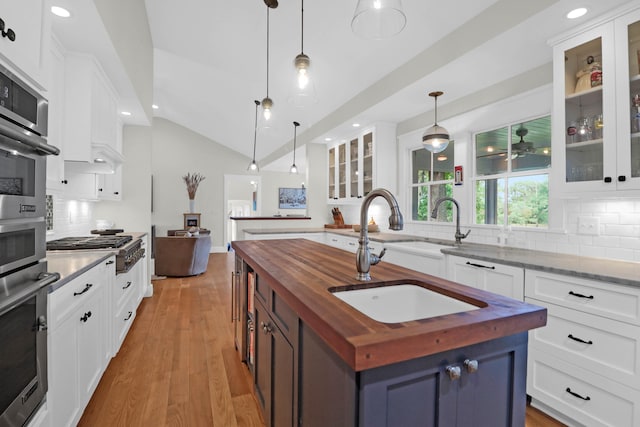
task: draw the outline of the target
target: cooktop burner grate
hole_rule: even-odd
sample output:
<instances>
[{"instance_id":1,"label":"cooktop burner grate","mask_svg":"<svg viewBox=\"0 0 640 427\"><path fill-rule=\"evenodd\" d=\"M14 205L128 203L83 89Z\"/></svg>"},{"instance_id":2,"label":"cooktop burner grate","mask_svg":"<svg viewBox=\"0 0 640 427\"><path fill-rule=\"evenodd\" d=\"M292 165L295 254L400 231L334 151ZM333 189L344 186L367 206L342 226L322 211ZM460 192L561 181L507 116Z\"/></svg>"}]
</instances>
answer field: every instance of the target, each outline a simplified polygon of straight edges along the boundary
<instances>
[{"instance_id":1,"label":"cooktop burner grate","mask_svg":"<svg viewBox=\"0 0 640 427\"><path fill-rule=\"evenodd\" d=\"M98 249L120 248L132 240L132 236L128 235L123 235L119 236L108 236L86 237L67 237L47 242L47 250L65 250Z\"/></svg>"}]
</instances>

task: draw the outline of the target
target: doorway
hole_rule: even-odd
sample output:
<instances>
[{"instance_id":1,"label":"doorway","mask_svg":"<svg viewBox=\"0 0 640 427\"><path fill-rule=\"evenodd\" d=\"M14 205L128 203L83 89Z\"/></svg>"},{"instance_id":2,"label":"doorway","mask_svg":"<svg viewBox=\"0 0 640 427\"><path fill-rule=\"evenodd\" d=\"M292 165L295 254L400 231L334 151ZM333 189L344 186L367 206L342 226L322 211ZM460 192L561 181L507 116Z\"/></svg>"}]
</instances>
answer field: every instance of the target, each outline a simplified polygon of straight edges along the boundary
<instances>
[{"instance_id":1,"label":"doorway","mask_svg":"<svg viewBox=\"0 0 640 427\"><path fill-rule=\"evenodd\" d=\"M234 216L260 216L261 210L261 177L254 175L236 175L224 174L224 195L225 217L224 237L227 248L229 248L230 242L235 240L235 222L229 218Z\"/></svg>"}]
</instances>

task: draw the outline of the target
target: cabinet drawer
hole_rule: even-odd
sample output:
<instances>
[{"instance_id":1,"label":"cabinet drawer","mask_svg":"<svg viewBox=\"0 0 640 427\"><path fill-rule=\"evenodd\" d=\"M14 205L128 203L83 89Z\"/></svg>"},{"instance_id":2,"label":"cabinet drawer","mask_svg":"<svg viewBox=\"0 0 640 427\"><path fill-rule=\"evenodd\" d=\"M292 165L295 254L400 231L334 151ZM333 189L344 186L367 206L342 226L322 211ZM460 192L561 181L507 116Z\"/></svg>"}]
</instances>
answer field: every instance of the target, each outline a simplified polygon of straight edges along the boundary
<instances>
[{"instance_id":1,"label":"cabinet drawer","mask_svg":"<svg viewBox=\"0 0 640 427\"><path fill-rule=\"evenodd\" d=\"M114 332L113 330L114 338L114 355L118 352L136 316L136 299L132 292L124 301L123 305L117 311L114 318Z\"/></svg>"},{"instance_id":2,"label":"cabinet drawer","mask_svg":"<svg viewBox=\"0 0 640 427\"><path fill-rule=\"evenodd\" d=\"M526 270L525 281L525 296L592 314L633 324L640 325L640 289L631 287L543 272L532 270Z\"/></svg>"},{"instance_id":3,"label":"cabinet drawer","mask_svg":"<svg viewBox=\"0 0 640 427\"><path fill-rule=\"evenodd\" d=\"M607 426L616 427L640 425L640 392L606 378L579 368L572 364L547 354L534 348L529 348L529 357L527 387L527 393L537 400L570 418L582 424L590 426Z\"/></svg>"},{"instance_id":4,"label":"cabinet drawer","mask_svg":"<svg viewBox=\"0 0 640 427\"><path fill-rule=\"evenodd\" d=\"M94 268L82 274L64 285L49 295L48 299L49 319L50 327L54 328L59 322L63 320L74 311L78 306L86 301L96 293L98 293L101 286L101 279L97 268Z\"/></svg>"},{"instance_id":5,"label":"cabinet drawer","mask_svg":"<svg viewBox=\"0 0 640 427\"><path fill-rule=\"evenodd\" d=\"M116 311L120 308L125 300L131 295L135 293L135 290L138 286L135 273L136 269L132 269L127 272L116 276L116 282L115 287L113 291L114 302Z\"/></svg>"},{"instance_id":6,"label":"cabinet drawer","mask_svg":"<svg viewBox=\"0 0 640 427\"><path fill-rule=\"evenodd\" d=\"M254 274L255 293L255 297L265 305L265 307L270 307L272 289L265 281L260 280L257 274L253 272L249 272L248 274Z\"/></svg>"},{"instance_id":7,"label":"cabinet drawer","mask_svg":"<svg viewBox=\"0 0 640 427\"><path fill-rule=\"evenodd\" d=\"M621 322L603 318L596 316L527 298L528 303L546 306L547 310L547 326L530 331L530 345L569 362L634 388L640 388L640 361L637 357L640 353L640 328Z\"/></svg>"}]
</instances>

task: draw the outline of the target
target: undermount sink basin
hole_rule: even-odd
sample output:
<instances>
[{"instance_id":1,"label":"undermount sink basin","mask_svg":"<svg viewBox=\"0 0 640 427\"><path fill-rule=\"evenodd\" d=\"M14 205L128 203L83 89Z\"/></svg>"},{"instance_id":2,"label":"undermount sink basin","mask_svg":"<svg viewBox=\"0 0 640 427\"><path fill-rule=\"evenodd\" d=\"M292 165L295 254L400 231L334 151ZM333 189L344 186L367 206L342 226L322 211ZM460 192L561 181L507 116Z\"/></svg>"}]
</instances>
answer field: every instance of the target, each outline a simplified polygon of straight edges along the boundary
<instances>
[{"instance_id":1,"label":"undermount sink basin","mask_svg":"<svg viewBox=\"0 0 640 427\"><path fill-rule=\"evenodd\" d=\"M415 284L394 284L396 285L374 287L370 288L338 291L332 293L338 298L374 320L385 323L396 323L435 317L450 314L475 310L479 307L439 293Z\"/></svg>"}]
</instances>

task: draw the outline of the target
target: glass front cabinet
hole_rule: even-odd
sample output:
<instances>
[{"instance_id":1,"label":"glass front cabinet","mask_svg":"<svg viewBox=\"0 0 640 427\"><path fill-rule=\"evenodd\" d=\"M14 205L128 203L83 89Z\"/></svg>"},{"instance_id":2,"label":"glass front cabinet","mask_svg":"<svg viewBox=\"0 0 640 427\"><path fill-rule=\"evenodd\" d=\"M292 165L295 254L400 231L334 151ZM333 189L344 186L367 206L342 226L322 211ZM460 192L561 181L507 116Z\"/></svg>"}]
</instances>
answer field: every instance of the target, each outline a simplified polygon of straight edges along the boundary
<instances>
[{"instance_id":1,"label":"glass front cabinet","mask_svg":"<svg viewBox=\"0 0 640 427\"><path fill-rule=\"evenodd\" d=\"M396 144L395 125L385 124L379 124L365 130L349 139L328 147L328 195L329 203L358 202L375 188L382 187L395 191L395 177L391 172L395 163L396 153Z\"/></svg>"},{"instance_id":2,"label":"glass front cabinet","mask_svg":"<svg viewBox=\"0 0 640 427\"><path fill-rule=\"evenodd\" d=\"M580 33L560 39L554 46L553 150L554 160L554 186L560 195L568 195L580 192L607 192L618 190L640 189L640 8L633 10L628 10L614 18Z\"/></svg>"}]
</instances>

